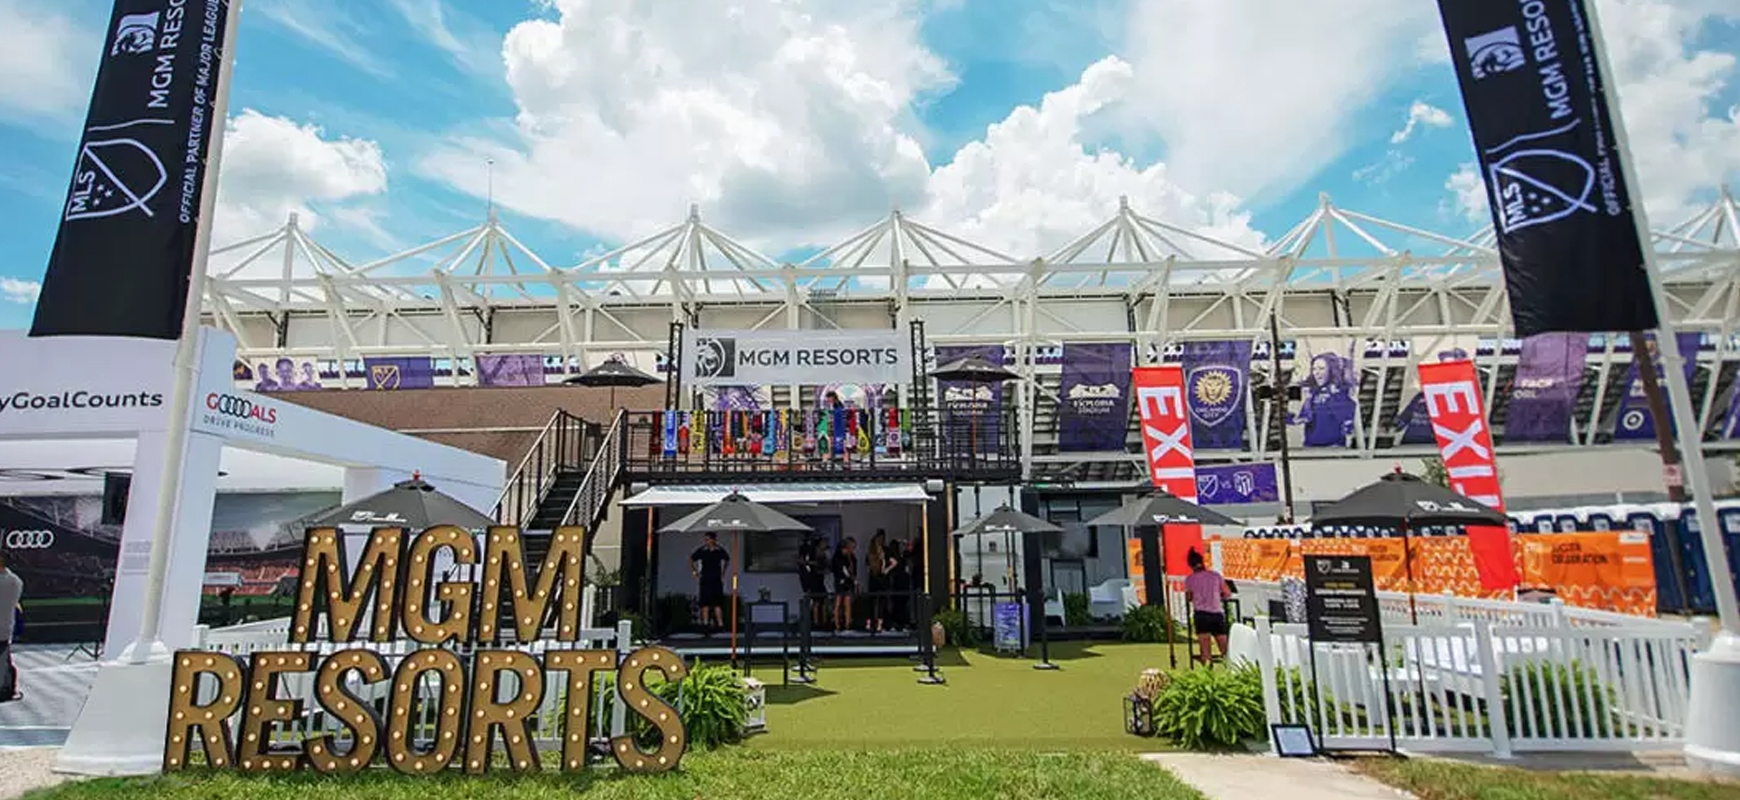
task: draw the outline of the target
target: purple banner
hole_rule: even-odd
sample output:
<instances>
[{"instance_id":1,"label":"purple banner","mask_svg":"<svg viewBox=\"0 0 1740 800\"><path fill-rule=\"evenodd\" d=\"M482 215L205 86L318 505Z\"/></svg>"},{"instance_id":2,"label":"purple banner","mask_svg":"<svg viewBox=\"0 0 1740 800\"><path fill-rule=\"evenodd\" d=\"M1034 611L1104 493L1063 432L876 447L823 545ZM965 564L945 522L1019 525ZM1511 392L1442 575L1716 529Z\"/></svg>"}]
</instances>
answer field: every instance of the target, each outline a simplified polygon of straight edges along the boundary
<instances>
[{"instance_id":1,"label":"purple banner","mask_svg":"<svg viewBox=\"0 0 1740 800\"><path fill-rule=\"evenodd\" d=\"M1130 389L1133 352L1130 343L1066 343L1064 347L1060 405L1058 411L1059 436L1058 447L1061 452L1086 452L1125 451L1130 422Z\"/></svg>"},{"instance_id":2,"label":"purple banner","mask_svg":"<svg viewBox=\"0 0 1740 800\"><path fill-rule=\"evenodd\" d=\"M1359 376L1355 371L1350 348L1347 355L1330 350L1319 352L1312 356L1299 383L1301 387L1301 409L1293 419L1294 424L1302 424L1304 428L1303 445L1307 447L1346 447L1354 432L1354 424L1358 410L1357 399Z\"/></svg>"},{"instance_id":3,"label":"purple banner","mask_svg":"<svg viewBox=\"0 0 1740 800\"><path fill-rule=\"evenodd\" d=\"M243 362L236 362L235 371L238 386L248 387L257 392L284 392L318 390L324 388L319 379L318 369L312 360L295 361L287 357L281 357L272 362L259 362L251 369Z\"/></svg>"},{"instance_id":4,"label":"purple banner","mask_svg":"<svg viewBox=\"0 0 1740 800\"><path fill-rule=\"evenodd\" d=\"M390 358L366 358L364 362L368 390L392 390L430 388L434 386L434 372L432 359L428 357L394 357Z\"/></svg>"},{"instance_id":5,"label":"purple banner","mask_svg":"<svg viewBox=\"0 0 1740 800\"><path fill-rule=\"evenodd\" d=\"M1185 381L1185 390L1191 422L1192 439L1196 449L1241 449L1245 446L1247 377L1252 347L1250 341L1197 341L1185 343L1181 360Z\"/></svg>"},{"instance_id":6,"label":"purple banner","mask_svg":"<svg viewBox=\"0 0 1740 800\"><path fill-rule=\"evenodd\" d=\"M1429 410L1426 405L1424 395L1418 391L1395 419L1395 428L1399 434L1399 445L1413 445L1436 444L1436 439L1431 423Z\"/></svg>"},{"instance_id":7,"label":"purple banner","mask_svg":"<svg viewBox=\"0 0 1740 800\"><path fill-rule=\"evenodd\" d=\"M1543 333L1523 340L1520 359L1510 397L1504 434L1507 441L1532 442L1568 441L1571 420L1584 379L1589 337L1588 333Z\"/></svg>"},{"instance_id":8,"label":"purple banner","mask_svg":"<svg viewBox=\"0 0 1740 800\"><path fill-rule=\"evenodd\" d=\"M1276 467L1273 463L1255 463L1212 466L1200 466L1196 468L1199 498L1199 502L1205 505L1242 504L1280 501Z\"/></svg>"},{"instance_id":9,"label":"purple banner","mask_svg":"<svg viewBox=\"0 0 1740 800\"><path fill-rule=\"evenodd\" d=\"M765 391L759 387L737 387L725 386L712 390L713 398L711 405L717 411L755 411L764 410L772 405L765 396Z\"/></svg>"},{"instance_id":10,"label":"purple banner","mask_svg":"<svg viewBox=\"0 0 1740 800\"><path fill-rule=\"evenodd\" d=\"M476 356L479 382L480 386L545 386L544 356L535 354L495 354Z\"/></svg>"},{"instance_id":11,"label":"purple banner","mask_svg":"<svg viewBox=\"0 0 1740 800\"><path fill-rule=\"evenodd\" d=\"M1740 439L1740 379L1736 379L1732 388L1732 394L1723 431L1723 438L1730 439Z\"/></svg>"},{"instance_id":12,"label":"purple banner","mask_svg":"<svg viewBox=\"0 0 1740 800\"><path fill-rule=\"evenodd\" d=\"M938 405L942 412L945 438L949 450L956 453L979 452L995 452L1000 446L1000 419L1003 407L1004 385L1000 383L989 384L958 381L938 381ZM940 367L956 360L976 355L984 358L997 365L1004 364L1005 348L1002 344L976 346L936 346L935 351L936 365Z\"/></svg>"},{"instance_id":13,"label":"purple banner","mask_svg":"<svg viewBox=\"0 0 1740 800\"><path fill-rule=\"evenodd\" d=\"M1643 440L1654 439L1657 434L1653 418L1649 411L1642 383L1634 363L1627 373L1628 390L1618 409L1613 437L1616 441ZM1684 359L1684 374L1689 385L1694 372L1702 334L1694 332L1677 334L1677 340ZM1652 334L1648 338L1650 350L1660 373L1661 363L1656 351L1654 338ZM1664 383L1662 389L1665 395L1667 388Z\"/></svg>"}]
</instances>

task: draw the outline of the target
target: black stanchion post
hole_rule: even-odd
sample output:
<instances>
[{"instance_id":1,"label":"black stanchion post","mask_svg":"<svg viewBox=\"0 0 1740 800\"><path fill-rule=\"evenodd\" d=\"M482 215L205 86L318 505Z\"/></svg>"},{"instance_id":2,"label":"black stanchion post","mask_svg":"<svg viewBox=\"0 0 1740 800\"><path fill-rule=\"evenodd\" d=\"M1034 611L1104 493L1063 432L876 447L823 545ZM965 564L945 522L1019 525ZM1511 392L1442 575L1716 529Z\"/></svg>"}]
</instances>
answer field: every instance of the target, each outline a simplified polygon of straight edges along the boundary
<instances>
[{"instance_id":1,"label":"black stanchion post","mask_svg":"<svg viewBox=\"0 0 1740 800\"><path fill-rule=\"evenodd\" d=\"M816 669L811 659L813 631L812 620L815 597L805 594L800 602L799 659L796 668L796 675L791 681L800 684L814 684Z\"/></svg>"},{"instance_id":2,"label":"black stanchion post","mask_svg":"<svg viewBox=\"0 0 1740 800\"><path fill-rule=\"evenodd\" d=\"M921 652L924 656L924 668L927 673L918 679L918 683L925 685L940 685L945 683L945 679L938 673L935 664L935 652L934 642L928 628L920 635L920 646ZM921 618L927 620L931 617L930 606L930 598L928 593L919 593Z\"/></svg>"},{"instance_id":3,"label":"black stanchion post","mask_svg":"<svg viewBox=\"0 0 1740 800\"><path fill-rule=\"evenodd\" d=\"M1049 626L1048 620L1042 612L1039 619L1040 650L1041 649L1040 661L1032 666L1035 670L1058 670L1059 666L1049 661L1049 638L1048 634Z\"/></svg>"}]
</instances>

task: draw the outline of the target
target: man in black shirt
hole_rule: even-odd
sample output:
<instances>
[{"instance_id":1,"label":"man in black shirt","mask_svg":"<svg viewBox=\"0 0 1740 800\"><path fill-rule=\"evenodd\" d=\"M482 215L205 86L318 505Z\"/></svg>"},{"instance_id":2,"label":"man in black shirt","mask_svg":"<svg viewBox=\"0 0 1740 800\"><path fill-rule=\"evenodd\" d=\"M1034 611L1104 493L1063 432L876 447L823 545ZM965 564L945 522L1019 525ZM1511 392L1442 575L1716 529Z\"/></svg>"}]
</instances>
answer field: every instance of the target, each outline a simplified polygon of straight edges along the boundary
<instances>
[{"instance_id":1,"label":"man in black shirt","mask_svg":"<svg viewBox=\"0 0 1740 800\"><path fill-rule=\"evenodd\" d=\"M690 559L692 572L698 580L698 604L700 611L700 623L704 626L708 624L708 610L712 611L712 624L723 628L723 605L725 595L723 573L730 560L729 553L719 546L715 533L705 533L703 545L692 553Z\"/></svg>"}]
</instances>

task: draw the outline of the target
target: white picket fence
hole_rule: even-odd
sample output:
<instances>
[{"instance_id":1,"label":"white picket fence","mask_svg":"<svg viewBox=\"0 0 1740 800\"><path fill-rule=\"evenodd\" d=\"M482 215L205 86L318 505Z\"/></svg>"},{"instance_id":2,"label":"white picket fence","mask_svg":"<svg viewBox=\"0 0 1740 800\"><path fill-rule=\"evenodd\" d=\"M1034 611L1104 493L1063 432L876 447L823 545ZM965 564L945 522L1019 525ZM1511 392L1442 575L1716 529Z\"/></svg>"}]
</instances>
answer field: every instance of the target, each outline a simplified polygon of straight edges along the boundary
<instances>
[{"instance_id":1,"label":"white picket fence","mask_svg":"<svg viewBox=\"0 0 1740 800\"><path fill-rule=\"evenodd\" d=\"M1641 624L1584 624L1564 609L1553 611L1557 622L1534 619L1489 619L1489 609L1477 609L1458 617L1437 615L1417 626L1396 620L1386 605L1382 646L1311 642L1304 624L1272 624L1266 615L1257 616L1253 650L1262 678L1265 710L1270 724L1309 724L1321 748L1357 750L1397 748L1421 752L1483 752L1503 756L1522 751L1650 750L1677 747L1683 738L1688 700L1689 657L1707 644L1709 630L1690 623L1637 619Z\"/></svg>"},{"instance_id":2,"label":"white picket fence","mask_svg":"<svg viewBox=\"0 0 1740 800\"><path fill-rule=\"evenodd\" d=\"M367 649L381 654L391 673L406 656L426 646L405 638L386 642L359 641L340 644L325 642L289 644L289 619L285 618L211 629L200 627L195 648L244 657L260 652L315 652L317 663L338 650ZM322 711L314 696L313 673L282 675L278 697L301 700L308 713L288 723L274 725L271 736L274 743L290 743L321 736L338 736L338 741L348 744L341 726ZM541 658L550 649L616 649L620 663L634 647L631 624L624 620L613 629L591 627L595 616L595 590L587 585L582 600L581 629L577 643L552 646L554 631L543 641L504 646ZM551 748L561 746L567 701L567 676L560 672L546 672L542 704L533 720L534 742ZM626 706L621 702L609 702L616 693L613 681L596 682L590 738L622 735L626 726ZM421 744L432 744L437 732L439 678L427 674L418 686L417 718L411 723L412 736ZM366 683L353 673L347 677L346 690L376 708L377 714L385 719L392 682ZM211 702L217 689L215 682L207 680L200 687L199 702ZM468 645L449 647L465 655L480 648ZM239 715L230 725L239 725Z\"/></svg>"},{"instance_id":3,"label":"white picket fence","mask_svg":"<svg viewBox=\"0 0 1740 800\"><path fill-rule=\"evenodd\" d=\"M1501 625L1519 625L1540 627L1653 628L1659 626L1676 631L1685 623L1569 606L1557 597L1546 603L1463 598L1451 595L1417 594L1377 590L1376 595L1385 624L1451 624L1479 620ZM1251 617L1267 613L1270 602L1282 600L1281 585L1273 582L1235 581L1242 616ZM1172 579L1177 582L1173 592L1178 600L1183 597L1182 580Z\"/></svg>"}]
</instances>

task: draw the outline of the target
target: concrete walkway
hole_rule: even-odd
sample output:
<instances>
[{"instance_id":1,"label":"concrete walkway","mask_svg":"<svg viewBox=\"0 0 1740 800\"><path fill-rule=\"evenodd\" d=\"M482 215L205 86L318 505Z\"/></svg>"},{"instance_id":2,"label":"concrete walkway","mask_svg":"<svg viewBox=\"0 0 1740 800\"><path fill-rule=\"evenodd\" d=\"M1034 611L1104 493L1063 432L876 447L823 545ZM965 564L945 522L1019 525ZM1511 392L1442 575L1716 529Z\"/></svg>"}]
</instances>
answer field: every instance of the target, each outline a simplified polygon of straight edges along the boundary
<instances>
[{"instance_id":1,"label":"concrete walkway","mask_svg":"<svg viewBox=\"0 0 1740 800\"><path fill-rule=\"evenodd\" d=\"M1347 770L1329 761L1316 759L1286 759L1262 755L1216 755L1181 753L1143 754L1143 759L1165 767L1185 783L1191 785L1211 800L1249 800L1253 798L1285 798L1289 800L1403 800L1413 796Z\"/></svg>"},{"instance_id":2,"label":"concrete walkway","mask_svg":"<svg viewBox=\"0 0 1740 800\"><path fill-rule=\"evenodd\" d=\"M0 800L11 800L31 791L48 787L65 781L69 777L51 772L54 760L59 751L59 747L34 747L30 748L0 748Z\"/></svg>"}]
</instances>

